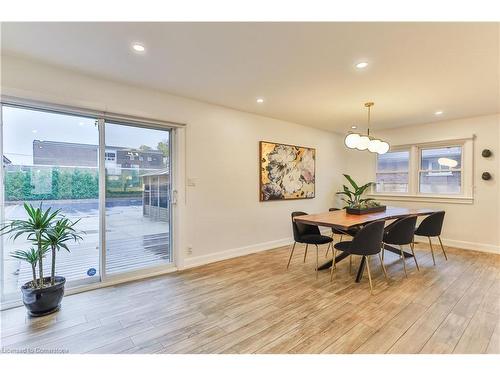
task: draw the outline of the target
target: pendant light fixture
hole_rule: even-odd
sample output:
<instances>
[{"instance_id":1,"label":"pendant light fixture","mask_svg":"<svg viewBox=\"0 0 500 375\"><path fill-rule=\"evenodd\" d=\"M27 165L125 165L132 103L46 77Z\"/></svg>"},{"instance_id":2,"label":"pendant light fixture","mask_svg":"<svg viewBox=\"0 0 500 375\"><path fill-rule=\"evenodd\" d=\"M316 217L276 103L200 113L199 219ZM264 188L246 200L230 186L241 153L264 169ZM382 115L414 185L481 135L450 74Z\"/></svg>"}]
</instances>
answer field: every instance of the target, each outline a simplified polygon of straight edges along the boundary
<instances>
[{"instance_id":1,"label":"pendant light fixture","mask_svg":"<svg viewBox=\"0 0 500 375\"><path fill-rule=\"evenodd\" d=\"M374 138L370 136L371 107L375 104L372 102L368 102L363 105L368 109L367 130L367 135L352 132L348 134L345 138L345 145L347 148L360 150L361 151L367 150L373 153L384 154L389 151L390 147L388 143L379 139Z\"/></svg>"}]
</instances>

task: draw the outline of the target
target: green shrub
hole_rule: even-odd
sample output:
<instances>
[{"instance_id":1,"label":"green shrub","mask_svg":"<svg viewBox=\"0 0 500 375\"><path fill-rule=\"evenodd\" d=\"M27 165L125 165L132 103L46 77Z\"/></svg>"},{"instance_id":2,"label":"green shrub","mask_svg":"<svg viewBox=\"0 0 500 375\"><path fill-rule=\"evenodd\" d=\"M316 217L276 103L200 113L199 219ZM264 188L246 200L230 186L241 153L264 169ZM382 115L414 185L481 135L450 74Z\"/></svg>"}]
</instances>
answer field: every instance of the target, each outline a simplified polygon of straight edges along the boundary
<instances>
[{"instance_id":1,"label":"green shrub","mask_svg":"<svg viewBox=\"0 0 500 375\"><path fill-rule=\"evenodd\" d=\"M15 167L7 167L5 175L5 201L49 200L72 199L85 199L98 198L99 191L98 186L98 172L93 170L49 168L45 167L34 169Z\"/></svg>"},{"instance_id":2,"label":"green shrub","mask_svg":"<svg viewBox=\"0 0 500 375\"><path fill-rule=\"evenodd\" d=\"M5 201L12 201L48 200L97 199L99 195L99 178L97 170L79 168L33 167L7 166L5 170ZM106 197L132 197L136 198L142 196L142 182L138 171L124 171L120 176L108 176L106 183Z\"/></svg>"}]
</instances>

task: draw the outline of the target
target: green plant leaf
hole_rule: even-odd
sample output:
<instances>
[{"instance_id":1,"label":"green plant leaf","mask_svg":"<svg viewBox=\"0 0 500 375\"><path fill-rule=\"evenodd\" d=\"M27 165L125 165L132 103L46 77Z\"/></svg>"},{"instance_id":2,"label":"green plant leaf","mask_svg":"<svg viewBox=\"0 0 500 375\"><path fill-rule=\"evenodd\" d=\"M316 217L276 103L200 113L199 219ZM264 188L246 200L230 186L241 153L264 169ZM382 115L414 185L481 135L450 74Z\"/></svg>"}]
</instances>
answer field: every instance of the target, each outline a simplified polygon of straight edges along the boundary
<instances>
[{"instance_id":1,"label":"green plant leaf","mask_svg":"<svg viewBox=\"0 0 500 375\"><path fill-rule=\"evenodd\" d=\"M352 179L350 175L344 174L342 175L348 180L352 187L356 190L359 188L355 181Z\"/></svg>"},{"instance_id":2,"label":"green plant leaf","mask_svg":"<svg viewBox=\"0 0 500 375\"><path fill-rule=\"evenodd\" d=\"M77 242L83 239L82 235L85 232L79 232L75 227L79 220L73 222L67 218L60 214L60 210L53 211L51 207L45 210L41 205L35 209L31 204L25 202L23 204L26 214L26 218L12 220L0 229L0 235L7 235L14 240L24 236L34 246L28 251L19 250L10 254L14 258L28 262L32 264L38 263L40 278L42 278L43 268L42 260L47 251L63 249L69 252L68 242L71 241ZM55 272L55 255L52 259L52 269L51 276L53 280Z\"/></svg>"},{"instance_id":3,"label":"green plant leaf","mask_svg":"<svg viewBox=\"0 0 500 375\"><path fill-rule=\"evenodd\" d=\"M375 184L372 182L370 182L360 187L356 190L356 195L357 195L361 196L365 191L366 189Z\"/></svg>"},{"instance_id":4,"label":"green plant leaf","mask_svg":"<svg viewBox=\"0 0 500 375\"><path fill-rule=\"evenodd\" d=\"M31 264L35 264L38 262L39 258L39 254L37 250L33 247L32 247L27 251L21 250L17 250L10 253L10 256L16 259L24 261ZM45 257L45 253L48 251L46 250L42 252L44 257Z\"/></svg>"}]
</instances>

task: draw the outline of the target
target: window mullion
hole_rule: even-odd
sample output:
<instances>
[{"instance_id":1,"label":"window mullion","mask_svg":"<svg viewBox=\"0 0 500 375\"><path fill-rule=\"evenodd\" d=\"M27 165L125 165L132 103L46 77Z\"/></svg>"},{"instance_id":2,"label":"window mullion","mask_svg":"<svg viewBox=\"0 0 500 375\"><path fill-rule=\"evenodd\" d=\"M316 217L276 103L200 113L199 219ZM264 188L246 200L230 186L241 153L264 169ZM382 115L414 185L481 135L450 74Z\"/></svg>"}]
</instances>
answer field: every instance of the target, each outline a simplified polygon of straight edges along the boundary
<instances>
[{"instance_id":1,"label":"window mullion","mask_svg":"<svg viewBox=\"0 0 500 375\"><path fill-rule=\"evenodd\" d=\"M420 151L417 146L412 146L410 152L409 168L411 172L409 175L409 194L413 195L417 195L419 191L418 187L419 183L420 165L421 167L419 155Z\"/></svg>"},{"instance_id":2,"label":"window mullion","mask_svg":"<svg viewBox=\"0 0 500 375\"><path fill-rule=\"evenodd\" d=\"M102 118L97 119L99 134L98 156L99 194L99 255L100 273L101 281L106 281L106 236L105 232L106 228L106 201L105 194L106 196L105 157L105 120Z\"/></svg>"},{"instance_id":3,"label":"window mullion","mask_svg":"<svg viewBox=\"0 0 500 375\"><path fill-rule=\"evenodd\" d=\"M2 160L0 163L0 222L5 224L5 200L4 193L5 189L4 184L4 172L5 174L3 158L4 153L3 148L3 106L0 102L0 153ZM0 237L0 297L0 301L3 300L3 292L5 291L4 282L5 269L4 254L4 239Z\"/></svg>"}]
</instances>

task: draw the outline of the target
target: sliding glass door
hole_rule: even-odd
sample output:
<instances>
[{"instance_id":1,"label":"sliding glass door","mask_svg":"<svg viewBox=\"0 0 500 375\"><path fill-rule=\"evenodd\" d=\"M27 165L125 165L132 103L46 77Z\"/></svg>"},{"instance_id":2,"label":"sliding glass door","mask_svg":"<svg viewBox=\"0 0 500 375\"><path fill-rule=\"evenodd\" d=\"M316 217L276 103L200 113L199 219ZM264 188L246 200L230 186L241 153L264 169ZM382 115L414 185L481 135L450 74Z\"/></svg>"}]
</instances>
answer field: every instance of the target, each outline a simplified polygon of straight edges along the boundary
<instances>
[{"instance_id":1,"label":"sliding glass door","mask_svg":"<svg viewBox=\"0 0 500 375\"><path fill-rule=\"evenodd\" d=\"M2 110L3 138L3 201L1 205L3 222L15 219L26 219L26 213L23 207L23 202L46 209L58 210L72 220L78 220L77 229L86 232L81 242L69 245L71 252L62 251L58 252L57 265L58 274L66 277L69 286L99 280L99 215L98 196L99 192L98 177L98 130L95 119L78 116L39 111L29 109L3 106ZM11 257L11 252L18 249L27 250L32 246L23 236L13 241L5 236L0 238L2 249L2 292L4 299L18 297L20 286L31 279L31 268L29 264ZM50 253L44 263L45 275L50 272Z\"/></svg>"},{"instance_id":2,"label":"sliding glass door","mask_svg":"<svg viewBox=\"0 0 500 375\"><path fill-rule=\"evenodd\" d=\"M129 273L146 276L172 264L171 227L171 129L152 128L109 122L98 116L94 118L14 106L1 105L1 141L2 153L0 219L1 224L13 219L27 218L22 203L58 210L73 221L79 220L76 228L84 232L82 241L70 244L71 252L59 251L57 262L57 274L66 277L68 287L104 281L115 275L126 278ZM20 286L31 279L31 266L10 256L15 249L28 250L31 244L21 237L14 242L6 236L0 238L1 301L19 300ZM51 263L49 254L44 264L46 275Z\"/></svg>"},{"instance_id":3,"label":"sliding glass door","mask_svg":"<svg viewBox=\"0 0 500 375\"><path fill-rule=\"evenodd\" d=\"M106 210L106 273L113 274L160 266L172 262L170 239L170 154L170 131L159 130L112 123L106 123L105 130Z\"/></svg>"}]
</instances>

